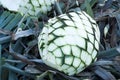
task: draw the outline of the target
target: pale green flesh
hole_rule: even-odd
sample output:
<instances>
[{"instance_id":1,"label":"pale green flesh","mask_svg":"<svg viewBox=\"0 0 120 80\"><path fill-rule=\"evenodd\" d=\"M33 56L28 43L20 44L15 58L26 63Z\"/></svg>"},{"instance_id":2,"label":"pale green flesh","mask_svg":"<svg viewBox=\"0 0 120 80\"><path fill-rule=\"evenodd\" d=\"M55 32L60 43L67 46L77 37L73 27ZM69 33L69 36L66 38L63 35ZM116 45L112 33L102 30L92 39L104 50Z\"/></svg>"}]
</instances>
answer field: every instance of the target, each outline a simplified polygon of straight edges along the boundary
<instances>
[{"instance_id":1,"label":"pale green flesh","mask_svg":"<svg viewBox=\"0 0 120 80\"><path fill-rule=\"evenodd\" d=\"M43 14L48 14L46 13L52 9L52 5L54 4L56 0L13 0L15 1L9 0L0 0L1 5L11 11L15 11L21 13L22 15L26 14L32 16L36 16L40 14L40 13Z\"/></svg>"},{"instance_id":2,"label":"pale green flesh","mask_svg":"<svg viewBox=\"0 0 120 80\"><path fill-rule=\"evenodd\" d=\"M45 60L46 64L54 68L64 72L65 73L69 75L73 75L78 73L85 69L88 66L93 62L96 60L97 50L98 52L99 46L99 32L95 32L97 33L95 35L94 28L96 31L100 31L99 30L97 26L97 25L94 20L87 15L87 14L83 12L77 13L72 12L72 13L65 15L67 14L64 14L55 18L51 19L48 21L49 23L47 26L49 25L49 27L44 26L48 29L42 31L42 36L43 36L41 40L41 45L39 45L39 48L41 52L40 54L43 55L45 54L46 55L41 58L45 59L43 61ZM49 31L48 36L48 41L46 46L43 44L42 46L42 43L46 43L45 42L46 38L46 32ZM42 48L47 47L46 50L48 51L47 55L46 53L43 52L46 52L42 50L45 50ZM85 20L86 22L86 23L84 22ZM48 58L51 57L53 58ZM79 14L81 15L78 15ZM87 16L89 17L86 17ZM43 46L44 45L44 47Z\"/></svg>"}]
</instances>

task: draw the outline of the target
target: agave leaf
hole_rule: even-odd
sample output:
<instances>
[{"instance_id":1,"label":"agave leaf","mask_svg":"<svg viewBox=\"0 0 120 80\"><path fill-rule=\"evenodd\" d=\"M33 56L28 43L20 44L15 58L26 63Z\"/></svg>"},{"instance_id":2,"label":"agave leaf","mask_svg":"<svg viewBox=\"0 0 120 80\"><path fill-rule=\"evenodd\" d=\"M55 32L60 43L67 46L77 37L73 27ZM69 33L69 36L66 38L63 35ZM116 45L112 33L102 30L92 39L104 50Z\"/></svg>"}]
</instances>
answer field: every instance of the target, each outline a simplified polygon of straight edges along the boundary
<instances>
[{"instance_id":1,"label":"agave leaf","mask_svg":"<svg viewBox=\"0 0 120 80\"><path fill-rule=\"evenodd\" d=\"M112 6L113 0L107 0L104 5L102 9L105 10L106 10Z\"/></svg>"},{"instance_id":2,"label":"agave leaf","mask_svg":"<svg viewBox=\"0 0 120 80\"><path fill-rule=\"evenodd\" d=\"M120 46L117 47L113 48L112 48L108 50L99 52L98 57L99 58L109 58L109 59L116 56L120 55Z\"/></svg>"},{"instance_id":3,"label":"agave leaf","mask_svg":"<svg viewBox=\"0 0 120 80\"><path fill-rule=\"evenodd\" d=\"M87 10L86 11L91 17L93 17L93 13L92 8L97 1L98 0L85 0L84 4L82 4L80 8L83 10Z\"/></svg>"},{"instance_id":4,"label":"agave leaf","mask_svg":"<svg viewBox=\"0 0 120 80\"><path fill-rule=\"evenodd\" d=\"M1 79L0 77L0 79L3 80L7 80L8 78L8 70L4 69L2 69ZM3 75L3 73L4 73L4 74Z\"/></svg>"},{"instance_id":5,"label":"agave leaf","mask_svg":"<svg viewBox=\"0 0 120 80\"><path fill-rule=\"evenodd\" d=\"M10 35L11 33L12 32L7 30L1 29L0 30L0 34L4 34L2 35L0 35L1 37L5 35Z\"/></svg>"},{"instance_id":6,"label":"agave leaf","mask_svg":"<svg viewBox=\"0 0 120 80\"><path fill-rule=\"evenodd\" d=\"M90 4L92 8L94 5L97 1L98 0L88 0L88 1ZM86 8L85 3L81 5L81 9L85 10L84 9Z\"/></svg>"},{"instance_id":7,"label":"agave leaf","mask_svg":"<svg viewBox=\"0 0 120 80\"><path fill-rule=\"evenodd\" d=\"M53 78L53 74L48 74L50 79L51 80L55 80Z\"/></svg>"},{"instance_id":8,"label":"agave leaf","mask_svg":"<svg viewBox=\"0 0 120 80\"><path fill-rule=\"evenodd\" d=\"M2 23L10 14L10 12L6 11L5 11L1 14L0 19L0 24L2 24Z\"/></svg>"},{"instance_id":9,"label":"agave leaf","mask_svg":"<svg viewBox=\"0 0 120 80\"><path fill-rule=\"evenodd\" d=\"M41 74L36 77L36 80L43 80L44 77L48 75L50 74L48 73L54 73L54 74L56 73L50 70L46 71L45 72Z\"/></svg>"},{"instance_id":10,"label":"agave leaf","mask_svg":"<svg viewBox=\"0 0 120 80\"><path fill-rule=\"evenodd\" d=\"M115 18L116 18L118 26L118 31L117 33L120 37L120 14L117 14Z\"/></svg>"},{"instance_id":11,"label":"agave leaf","mask_svg":"<svg viewBox=\"0 0 120 80\"><path fill-rule=\"evenodd\" d=\"M17 13L13 19L9 22L10 23L6 25L4 29L7 30L12 30L14 27L15 29L15 25L16 27L22 18L21 14Z\"/></svg>"},{"instance_id":12,"label":"agave leaf","mask_svg":"<svg viewBox=\"0 0 120 80\"><path fill-rule=\"evenodd\" d=\"M42 72L34 67L34 65L29 65L25 67L25 71L34 75L34 74L38 75L36 74L41 74Z\"/></svg>"},{"instance_id":13,"label":"agave leaf","mask_svg":"<svg viewBox=\"0 0 120 80\"><path fill-rule=\"evenodd\" d=\"M113 65L113 67L118 73L119 71L119 76L120 74L120 65Z\"/></svg>"},{"instance_id":14,"label":"agave leaf","mask_svg":"<svg viewBox=\"0 0 120 80\"><path fill-rule=\"evenodd\" d=\"M11 44L10 47L10 52L6 50L6 52L13 56L15 59L18 59L24 62L25 63L29 64L34 65L34 63L30 62L26 57L18 53L14 52L12 48L11 49Z\"/></svg>"},{"instance_id":15,"label":"agave leaf","mask_svg":"<svg viewBox=\"0 0 120 80\"><path fill-rule=\"evenodd\" d=\"M106 37L108 33L110 26L111 25L107 24L104 29L104 36Z\"/></svg>"},{"instance_id":16,"label":"agave leaf","mask_svg":"<svg viewBox=\"0 0 120 80\"><path fill-rule=\"evenodd\" d=\"M19 60L15 60L9 59L5 59L4 61L5 63L16 64L15 66L20 69L23 69L26 65L27 64Z\"/></svg>"},{"instance_id":17,"label":"agave leaf","mask_svg":"<svg viewBox=\"0 0 120 80\"><path fill-rule=\"evenodd\" d=\"M94 71L95 73L96 74L104 80L116 80L114 76L109 72L106 70L102 68L97 66L97 68L96 66Z\"/></svg>"},{"instance_id":18,"label":"agave leaf","mask_svg":"<svg viewBox=\"0 0 120 80\"><path fill-rule=\"evenodd\" d=\"M56 7L59 14L62 14L63 13L60 6L58 2L55 2Z\"/></svg>"},{"instance_id":19,"label":"agave leaf","mask_svg":"<svg viewBox=\"0 0 120 80\"><path fill-rule=\"evenodd\" d=\"M12 44L11 42L12 48L13 50L18 53L23 53L23 45L21 44L22 40L21 42L22 39L19 39L15 42L17 43Z\"/></svg>"},{"instance_id":20,"label":"agave leaf","mask_svg":"<svg viewBox=\"0 0 120 80\"><path fill-rule=\"evenodd\" d=\"M11 39L16 40L19 38L24 37L31 36L29 35L34 35L34 31L32 29L28 29L28 30L16 32L16 33L12 35L14 36L5 36L1 38L0 39L0 44L2 44L10 41Z\"/></svg>"},{"instance_id":21,"label":"agave leaf","mask_svg":"<svg viewBox=\"0 0 120 80\"><path fill-rule=\"evenodd\" d=\"M16 72L15 74L13 71L9 71L9 73L8 80L17 80Z\"/></svg>"},{"instance_id":22,"label":"agave leaf","mask_svg":"<svg viewBox=\"0 0 120 80\"><path fill-rule=\"evenodd\" d=\"M14 13L10 13L12 14L8 14L10 15L6 18L5 19L0 25L0 29L2 29L4 27L14 18L15 14ZM4 14L4 13L3 12L3 14Z\"/></svg>"},{"instance_id":23,"label":"agave leaf","mask_svg":"<svg viewBox=\"0 0 120 80\"><path fill-rule=\"evenodd\" d=\"M34 35L34 33L33 29L28 29L28 30L16 32L14 36L13 35L13 40L17 40L18 38L25 37L32 35Z\"/></svg>"},{"instance_id":24,"label":"agave leaf","mask_svg":"<svg viewBox=\"0 0 120 80\"><path fill-rule=\"evenodd\" d=\"M35 39L31 41L26 45L29 46L25 49L25 53L27 53L27 55L29 51L34 48L37 44L38 43L36 39ZM35 52L36 53L34 50L33 53Z\"/></svg>"},{"instance_id":25,"label":"agave leaf","mask_svg":"<svg viewBox=\"0 0 120 80\"><path fill-rule=\"evenodd\" d=\"M110 68L110 72L116 76L114 77L118 77L119 79L120 75L120 66L118 65L113 65L113 68Z\"/></svg>"},{"instance_id":26,"label":"agave leaf","mask_svg":"<svg viewBox=\"0 0 120 80\"><path fill-rule=\"evenodd\" d=\"M105 60L98 60L98 61L94 63L94 65L99 66L112 65L113 65L114 62L113 61Z\"/></svg>"},{"instance_id":27,"label":"agave leaf","mask_svg":"<svg viewBox=\"0 0 120 80\"><path fill-rule=\"evenodd\" d=\"M90 3L91 7L93 7L98 0L91 0Z\"/></svg>"},{"instance_id":28,"label":"agave leaf","mask_svg":"<svg viewBox=\"0 0 120 80\"><path fill-rule=\"evenodd\" d=\"M12 30L15 26L16 28L16 24L17 26L22 17L19 13L15 14L8 11L4 11L0 16L0 29L4 28L4 29L8 30Z\"/></svg>"},{"instance_id":29,"label":"agave leaf","mask_svg":"<svg viewBox=\"0 0 120 80\"><path fill-rule=\"evenodd\" d=\"M92 8L88 0L85 0L86 11L91 17L95 16L93 14Z\"/></svg>"},{"instance_id":30,"label":"agave leaf","mask_svg":"<svg viewBox=\"0 0 120 80\"><path fill-rule=\"evenodd\" d=\"M22 17L19 13L17 14L12 13L8 11L4 11L0 16L0 30L1 28L0 33L3 33L1 34L0 35L1 39L0 37L0 44L6 43L11 41L10 40L13 38L10 36L11 32L10 31L16 28L18 24L22 18ZM4 36L7 35L9 36ZM3 36L3 34L4 34L4 35Z\"/></svg>"},{"instance_id":31,"label":"agave leaf","mask_svg":"<svg viewBox=\"0 0 120 80\"><path fill-rule=\"evenodd\" d=\"M24 63L22 61L18 60L17 60L5 59L4 61L8 63Z\"/></svg>"},{"instance_id":32,"label":"agave leaf","mask_svg":"<svg viewBox=\"0 0 120 80\"><path fill-rule=\"evenodd\" d=\"M11 40L11 36L6 36L1 38L0 39L0 44L6 43L10 41Z\"/></svg>"},{"instance_id":33,"label":"agave leaf","mask_svg":"<svg viewBox=\"0 0 120 80\"><path fill-rule=\"evenodd\" d=\"M112 47L116 47L117 45L117 33L116 35L117 31L117 25L115 25L116 23L116 19L115 18L111 18L109 22L110 26L111 31L110 29L109 33L110 31L110 37L111 35L109 42L110 40L110 46Z\"/></svg>"},{"instance_id":34,"label":"agave leaf","mask_svg":"<svg viewBox=\"0 0 120 80\"><path fill-rule=\"evenodd\" d=\"M0 5L0 15L4 12L4 8Z\"/></svg>"},{"instance_id":35,"label":"agave leaf","mask_svg":"<svg viewBox=\"0 0 120 80\"><path fill-rule=\"evenodd\" d=\"M12 71L16 73L20 73L19 74L31 77L35 77L34 76L18 68L7 63L5 63L2 67Z\"/></svg>"},{"instance_id":36,"label":"agave leaf","mask_svg":"<svg viewBox=\"0 0 120 80\"><path fill-rule=\"evenodd\" d=\"M37 40L35 39L31 41L27 44L30 48L30 46L34 46L37 45Z\"/></svg>"}]
</instances>

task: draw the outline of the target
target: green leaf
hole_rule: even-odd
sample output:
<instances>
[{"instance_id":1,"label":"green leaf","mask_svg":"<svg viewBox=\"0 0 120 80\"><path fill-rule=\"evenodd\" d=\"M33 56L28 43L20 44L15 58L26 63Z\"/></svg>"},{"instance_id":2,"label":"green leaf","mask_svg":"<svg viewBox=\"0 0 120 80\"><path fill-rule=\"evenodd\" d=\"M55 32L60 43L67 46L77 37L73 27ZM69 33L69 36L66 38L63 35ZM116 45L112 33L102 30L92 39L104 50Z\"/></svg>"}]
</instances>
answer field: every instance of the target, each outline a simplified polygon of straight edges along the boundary
<instances>
[{"instance_id":1,"label":"green leaf","mask_svg":"<svg viewBox=\"0 0 120 80\"><path fill-rule=\"evenodd\" d=\"M19 13L16 14L8 11L4 11L0 16L0 29L11 30L15 28L16 28L16 27L21 20L22 19L22 15Z\"/></svg>"},{"instance_id":2,"label":"green leaf","mask_svg":"<svg viewBox=\"0 0 120 80\"><path fill-rule=\"evenodd\" d=\"M113 48L103 51L99 52L98 57L99 58L109 58L110 59L111 58L119 55L120 57L120 46L118 47Z\"/></svg>"},{"instance_id":3,"label":"green leaf","mask_svg":"<svg viewBox=\"0 0 120 80\"><path fill-rule=\"evenodd\" d=\"M0 25L0 29L2 29L4 27L14 18L15 14L12 13L10 14L9 15Z\"/></svg>"},{"instance_id":4,"label":"green leaf","mask_svg":"<svg viewBox=\"0 0 120 80\"><path fill-rule=\"evenodd\" d=\"M53 71L49 70L47 71L45 71L45 72L41 74L36 77L36 80L43 80L45 76L50 75L48 74L55 73ZM51 78L52 76L49 77ZM50 80L51 80L51 79L50 79Z\"/></svg>"},{"instance_id":5,"label":"green leaf","mask_svg":"<svg viewBox=\"0 0 120 80\"><path fill-rule=\"evenodd\" d=\"M18 68L7 63L3 65L4 68L12 71L19 74L32 77L34 78L35 77L30 74Z\"/></svg>"},{"instance_id":6,"label":"green leaf","mask_svg":"<svg viewBox=\"0 0 120 80\"><path fill-rule=\"evenodd\" d=\"M11 36L4 36L6 37L1 37L0 40L0 44L2 44L10 41L11 40Z\"/></svg>"},{"instance_id":7,"label":"green leaf","mask_svg":"<svg viewBox=\"0 0 120 80\"><path fill-rule=\"evenodd\" d=\"M15 25L16 27L22 18L22 17L18 12L13 19L9 22L9 25L8 23L4 29L7 30L13 30L11 29L15 28Z\"/></svg>"},{"instance_id":8,"label":"green leaf","mask_svg":"<svg viewBox=\"0 0 120 80\"><path fill-rule=\"evenodd\" d=\"M80 7L81 9L86 11L91 17L93 17L93 13L92 8L95 4L97 1L98 0L85 0L84 5L83 3Z\"/></svg>"},{"instance_id":9,"label":"green leaf","mask_svg":"<svg viewBox=\"0 0 120 80\"><path fill-rule=\"evenodd\" d=\"M58 2L55 2L56 7L59 14L62 14L63 13L60 6Z\"/></svg>"},{"instance_id":10,"label":"green leaf","mask_svg":"<svg viewBox=\"0 0 120 80\"><path fill-rule=\"evenodd\" d=\"M88 0L85 0L86 12L92 17L94 17L93 13L92 8Z\"/></svg>"},{"instance_id":11,"label":"green leaf","mask_svg":"<svg viewBox=\"0 0 120 80\"><path fill-rule=\"evenodd\" d=\"M90 2L90 6L93 7L98 0L91 0Z\"/></svg>"},{"instance_id":12,"label":"green leaf","mask_svg":"<svg viewBox=\"0 0 120 80\"><path fill-rule=\"evenodd\" d=\"M89 3L92 8L94 5L97 1L98 0L88 0ZM80 8L83 10L87 9L86 8L85 2L84 4L82 4Z\"/></svg>"},{"instance_id":13,"label":"green leaf","mask_svg":"<svg viewBox=\"0 0 120 80\"><path fill-rule=\"evenodd\" d=\"M6 11L4 11L0 17L0 24L2 24L2 23L10 14L10 12Z\"/></svg>"},{"instance_id":14,"label":"green leaf","mask_svg":"<svg viewBox=\"0 0 120 80\"><path fill-rule=\"evenodd\" d=\"M11 71L9 71L9 76L8 80L17 80L17 78L16 73L15 73Z\"/></svg>"},{"instance_id":15,"label":"green leaf","mask_svg":"<svg viewBox=\"0 0 120 80\"><path fill-rule=\"evenodd\" d=\"M115 78L111 73L104 69L98 66L94 68L96 69L94 70L95 74L96 74L104 80L117 80Z\"/></svg>"}]
</instances>

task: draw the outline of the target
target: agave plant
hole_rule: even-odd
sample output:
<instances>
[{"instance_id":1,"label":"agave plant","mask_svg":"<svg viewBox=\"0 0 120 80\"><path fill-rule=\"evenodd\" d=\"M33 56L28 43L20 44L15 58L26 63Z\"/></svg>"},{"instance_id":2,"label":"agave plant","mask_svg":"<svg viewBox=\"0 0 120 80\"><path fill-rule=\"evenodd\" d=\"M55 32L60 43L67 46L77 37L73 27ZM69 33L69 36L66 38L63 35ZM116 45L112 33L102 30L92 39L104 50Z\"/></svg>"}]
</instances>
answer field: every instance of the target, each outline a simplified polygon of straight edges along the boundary
<instances>
[{"instance_id":1,"label":"agave plant","mask_svg":"<svg viewBox=\"0 0 120 80\"><path fill-rule=\"evenodd\" d=\"M27 14L31 16L37 16L39 13L48 14L46 13L52 9L52 4L54 4L56 0L0 0L1 5L11 11L21 12L19 13L23 14Z\"/></svg>"},{"instance_id":2,"label":"agave plant","mask_svg":"<svg viewBox=\"0 0 120 80\"><path fill-rule=\"evenodd\" d=\"M48 20L48 21L43 28L43 29L38 38L38 44L41 57L45 64L56 69L65 73L65 74L72 75L76 74L82 71L92 63L96 61L96 56L99 49L100 35L99 29L97 24L95 20L94 20L87 14L83 11L78 11L76 12L71 12L64 14L59 15L61 16L57 16Z\"/></svg>"}]
</instances>

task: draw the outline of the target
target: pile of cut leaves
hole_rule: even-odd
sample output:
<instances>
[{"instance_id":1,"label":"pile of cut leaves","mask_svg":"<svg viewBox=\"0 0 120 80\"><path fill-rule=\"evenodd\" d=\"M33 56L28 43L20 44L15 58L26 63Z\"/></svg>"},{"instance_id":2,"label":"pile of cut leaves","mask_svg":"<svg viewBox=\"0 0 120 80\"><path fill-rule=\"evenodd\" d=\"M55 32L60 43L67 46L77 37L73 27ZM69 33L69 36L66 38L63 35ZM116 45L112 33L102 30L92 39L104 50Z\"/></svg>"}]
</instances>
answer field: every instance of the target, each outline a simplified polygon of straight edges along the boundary
<instances>
[{"instance_id":1,"label":"pile of cut leaves","mask_svg":"<svg viewBox=\"0 0 120 80\"><path fill-rule=\"evenodd\" d=\"M56 12L55 15L59 14L60 10L64 13L71 10L75 10L80 8L80 9L85 11L96 20L99 26L101 34L101 39L100 50L98 54L98 60L86 69L80 73L76 75L72 76L68 76L63 73L62 73L47 66L43 63L40 57L38 50L37 41L38 43L37 38L42 29L44 25L43 25L49 18L54 16L50 14L46 15L41 15L43 16L38 18L29 16L27 17L21 16L19 13L11 12L5 9L1 6L0 7L0 80L119 80L120 78L120 1L118 0L79 0L77 1L81 4L76 8L74 8L76 3L76 0L59 0L59 5L56 6L61 10L55 9L52 13Z\"/></svg>"}]
</instances>

